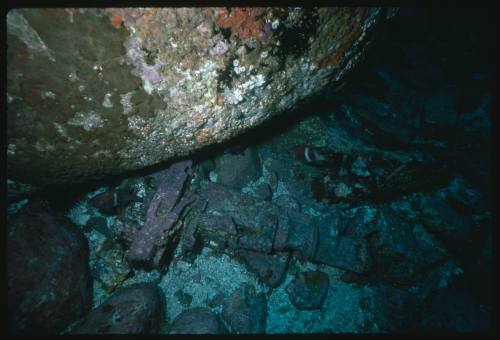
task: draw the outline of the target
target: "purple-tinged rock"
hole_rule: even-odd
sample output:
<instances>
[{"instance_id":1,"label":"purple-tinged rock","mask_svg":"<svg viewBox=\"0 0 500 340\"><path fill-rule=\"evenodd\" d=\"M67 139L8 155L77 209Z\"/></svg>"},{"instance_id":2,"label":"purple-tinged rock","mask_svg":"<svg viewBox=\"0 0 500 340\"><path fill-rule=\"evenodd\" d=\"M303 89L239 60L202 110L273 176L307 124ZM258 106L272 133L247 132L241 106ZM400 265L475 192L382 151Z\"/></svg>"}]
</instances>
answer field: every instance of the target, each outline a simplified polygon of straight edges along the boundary
<instances>
[{"instance_id":1,"label":"purple-tinged rock","mask_svg":"<svg viewBox=\"0 0 500 340\"><path fill-rule=\"evenodd\" d=\"M233 333L244 334L254 334L265 333L265 328L267 313L267 301L265 295L263 294L258 295L254 286L244 283L226 300L224 301L222 313L222 317L230 326Z\"/></svg>"},{"instance_id":2,"label":"purple-tinged rock","mask_svg":"<svg viewBox=\"0 0 500 340\"><path fill-rule=\"evenodd\" d=\"M175 233L174 227L178 219L183 212L185 207L194 201L194 197L185 197L181 199L182 195L182 190L186 181L192 162L191 160L174 163L167 169L165 170L158 188L149 205L146 220L144 227L135 234L131 245L127 253L127 258L133 262L140 262L148 264L152 259L154 266L159 266L167 247L172 240L172 237Z\"/></svg>"},{"instance_id":3,"label":"purple-tinged rock","mask_svg":"<svg viewBox=\"0 0 500 340\"><path fill-rule=\"evenodd\" d=\"M9 331L15 333L52 334L59 333L70 323L82 316L91 308L92 298L92 290L88 262L88 242L78 229L67 219L50 210L45 204L33 202L22 209L8 221L8 305Z\"/></svg>"},{"instance_id":4,"label":"purple-tinged rock","mask_svg":"<svg viewBox=\"0 0 500 340\"><path fill-rule=\"evenodd\" d=\"M144 334L157 332L164 315L164 298L160 289L155 284L137 284L120 289L107 300L98 307L90 312L88 316L73 331L73 333L80 334Z\"/></svg>"},{"instance_id":5,"label":"purple-tinged rock","mask_svg":"<svg viewBox=\"0 0 500 340\"><path fill-rule=\"evenodd\" d=\"M329 285L329 278L326 273L319 271L310 271L306 272L301 272L298 277L288 284L285 290L286 290L290 300L295 307L301 310L312 310L321 308L327 296Z\"/></svg>"},{"instance_id":6,"label":"purple-tinged rock","mask_svg":"<svg viewBox=\"0 0 500 340\"><path fill-rule=\"evenodd\" d=\"M169 332L171 334L223 334L228 332L227 328L223 324L219 316L215 314L207 308L193 308L195 309L190 309L183 312L176 317L171 326Z\"/></svg>"}]
</instances>

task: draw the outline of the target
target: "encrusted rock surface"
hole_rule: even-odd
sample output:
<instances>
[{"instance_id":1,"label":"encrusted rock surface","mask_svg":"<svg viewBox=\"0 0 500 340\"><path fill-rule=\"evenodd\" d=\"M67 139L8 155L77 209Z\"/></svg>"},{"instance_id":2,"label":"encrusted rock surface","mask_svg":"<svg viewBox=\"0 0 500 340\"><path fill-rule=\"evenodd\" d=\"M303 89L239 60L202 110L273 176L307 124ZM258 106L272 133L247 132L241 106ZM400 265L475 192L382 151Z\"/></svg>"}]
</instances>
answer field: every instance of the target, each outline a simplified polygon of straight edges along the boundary
<instances>
[{"instance_id":1,"label":"encrusted rock surface","mask_svg":"<svg viewBox=\"0 0 500 340\"><path fill-rule=\"evenodd\" d=\"M8 221L8 301L9 331L14 333L55 334L59 332L71 322L78 318L91 308L92 301L92 292L88 261L88 246L87 241L76 227L71 222L50 209L44 202L33 202L23 208Z\"/></svg>"},{"instance_id":2,"label":"encrusted rock surface","mask_svg":"<svg viewBox=\"0 0 500 340\"><path fill-rule=\"evenodd\" d=\"M164 299L163 294L157 286L153 284L138 284L122 288L97 308L91 311L82 323L76 327L73 333L80 334L141 334L154 333L158 331L164 312Z\"/></svg>"},{"instance_id":3,"label":"encrusted rock surface","mask_svg":"<svg viewBox=\"0 0 500 340\"><path fill-rule=\"evenodd\" d=\"M255 288L249 284L243 284L226 300L224 301L222 315L223 319L229 324L233 333L246 334L256 334L265 332L265 323L267 315L267 301L264 294L257 295Z\"/></svg>"},{"instance_id":4,"label":"encrusted rock surface","mask_svg":"<svg viewBox=\"0 0 500 340\"><path fill-rule=\"evenodd\" d=\"M263 122L269 118L294 107L304 100L319 93L331 82L340 82L346 72L354 66L369 44L370 32L388 17L386 9L374 8L199 8L195 8L13 9L7 14L7 64L8 166L9 178L38 186L52 184L73 183L110 176L151 165L227 139Z\"/></svg>"}]
</instances>

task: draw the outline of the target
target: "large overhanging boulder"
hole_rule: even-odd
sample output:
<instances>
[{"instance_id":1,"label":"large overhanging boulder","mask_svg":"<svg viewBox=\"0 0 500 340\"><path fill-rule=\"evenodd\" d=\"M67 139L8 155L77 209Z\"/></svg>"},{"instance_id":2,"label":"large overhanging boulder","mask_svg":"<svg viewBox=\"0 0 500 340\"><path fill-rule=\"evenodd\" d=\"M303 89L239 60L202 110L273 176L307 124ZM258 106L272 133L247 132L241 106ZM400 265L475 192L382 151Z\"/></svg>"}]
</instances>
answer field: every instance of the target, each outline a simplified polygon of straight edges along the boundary
<instances>
[{"instance_id":1,"label":"large overhanging boulder","mask_svg":"<svg viewBox=\"0 0 500 340\"><path fill-rule=\"evenodd\" d=\"M340 83L346 72L356 64L368 45L370 33L375 27L393 14L395 10L376 8L136 8L81 9L68 8L64 9L14 9L7 14L7 111L8 117L7 144L8 178L37 187L53 184L79 183L119 174L161 162L177 156L184 156L207 145L224 141L281 113L293 108L305 99L319 93L329 84Z\"/></svg>"}]
</instances>

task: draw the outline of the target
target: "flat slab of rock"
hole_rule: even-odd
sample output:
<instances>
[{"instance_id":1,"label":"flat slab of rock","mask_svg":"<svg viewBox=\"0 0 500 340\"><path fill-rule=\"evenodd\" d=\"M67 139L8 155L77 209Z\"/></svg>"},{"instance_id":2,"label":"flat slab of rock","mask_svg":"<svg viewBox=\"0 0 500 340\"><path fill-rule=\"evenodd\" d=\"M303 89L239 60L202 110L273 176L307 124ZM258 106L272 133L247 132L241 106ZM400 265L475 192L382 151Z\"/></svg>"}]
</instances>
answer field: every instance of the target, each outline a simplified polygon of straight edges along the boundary
<instances>
[{"instance_id":1,"label":"flat slab of rock","mask_svg":"<svg viewBox=\"0 0 500 340\"><path fill-rule=\"evenodd\" d=\"M207 308L194 308L185 311L178 315L172 323L168 334L224 334L229 332L222 322L219 316Z\"/></svg>"},{"instance_id":2,"label":"flat slab of rock","mask_svg":"<svg viewBox=\"0 0 500 340\"><path fill-rule=\"evenodd\" d=\"M136 284L118 290L107 300L98 307L90 312L86 319L72 332L78 334L144 334L157 332L164 313L164 298L161 291L156 285L150 284Z\"/></svg>"},{"instance_id":3,"label":"flat slab of rock","mask_svg":"<svg viewBox=\"0 0 500 340\"><path fill-rule=\"evenodd\" d=\"M55 334L63 330L68 324L82 316L91 308L92 300L91 282L88 261L88 245L86 239L77 228L66 218L51 210L44 203L29 203L8 221L8 305L9 331L13 333Z\"/></svg>"},{"instance_id":4,"label":"flat slab of rock","mask_svg":"<svg viewBox=\"0 0 500 340\"><path fill-rule=\"evenodd\" d=\"M240 334L255 334L264 333L267 314L267 300L264 294L257 295L255 287L249 284L242 284L228 299L224 301L222 315L223 319L230 325L232 332Z\"/></svg>"},{"instance_id":5,"label":"flat slab of rock","mask_svg":"<svg viewBox=\"0 0 500 340\"><path fill-rule=\"evenodd\" d=\"M299 276L289 283L286 290L290 300L295 307L301 310L312 310L321 308L327 296L329 285L329 277L325 272L318 271L299 272Z\"/></svg>"}]
</instances>

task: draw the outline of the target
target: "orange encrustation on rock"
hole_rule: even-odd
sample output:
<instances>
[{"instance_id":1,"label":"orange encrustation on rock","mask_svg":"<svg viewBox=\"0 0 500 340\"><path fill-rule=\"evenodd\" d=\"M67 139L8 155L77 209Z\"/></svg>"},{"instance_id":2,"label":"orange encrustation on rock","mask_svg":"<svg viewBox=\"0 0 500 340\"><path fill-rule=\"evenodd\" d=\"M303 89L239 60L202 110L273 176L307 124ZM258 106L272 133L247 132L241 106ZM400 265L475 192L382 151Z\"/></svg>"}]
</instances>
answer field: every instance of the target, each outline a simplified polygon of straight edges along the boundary
<instances>
[{"instance_id":1,"label":"orange encrustation on rock","mask_svg":"<svg viewBox=\"0 0 500 340\"><path fill-rule=\"evenodd\" d=\"M124 20L123 20L121 16L117 15L115 15L111 18L111 22L113 26L118 27L122 25Z\"/></svg>"}]
</instances>

